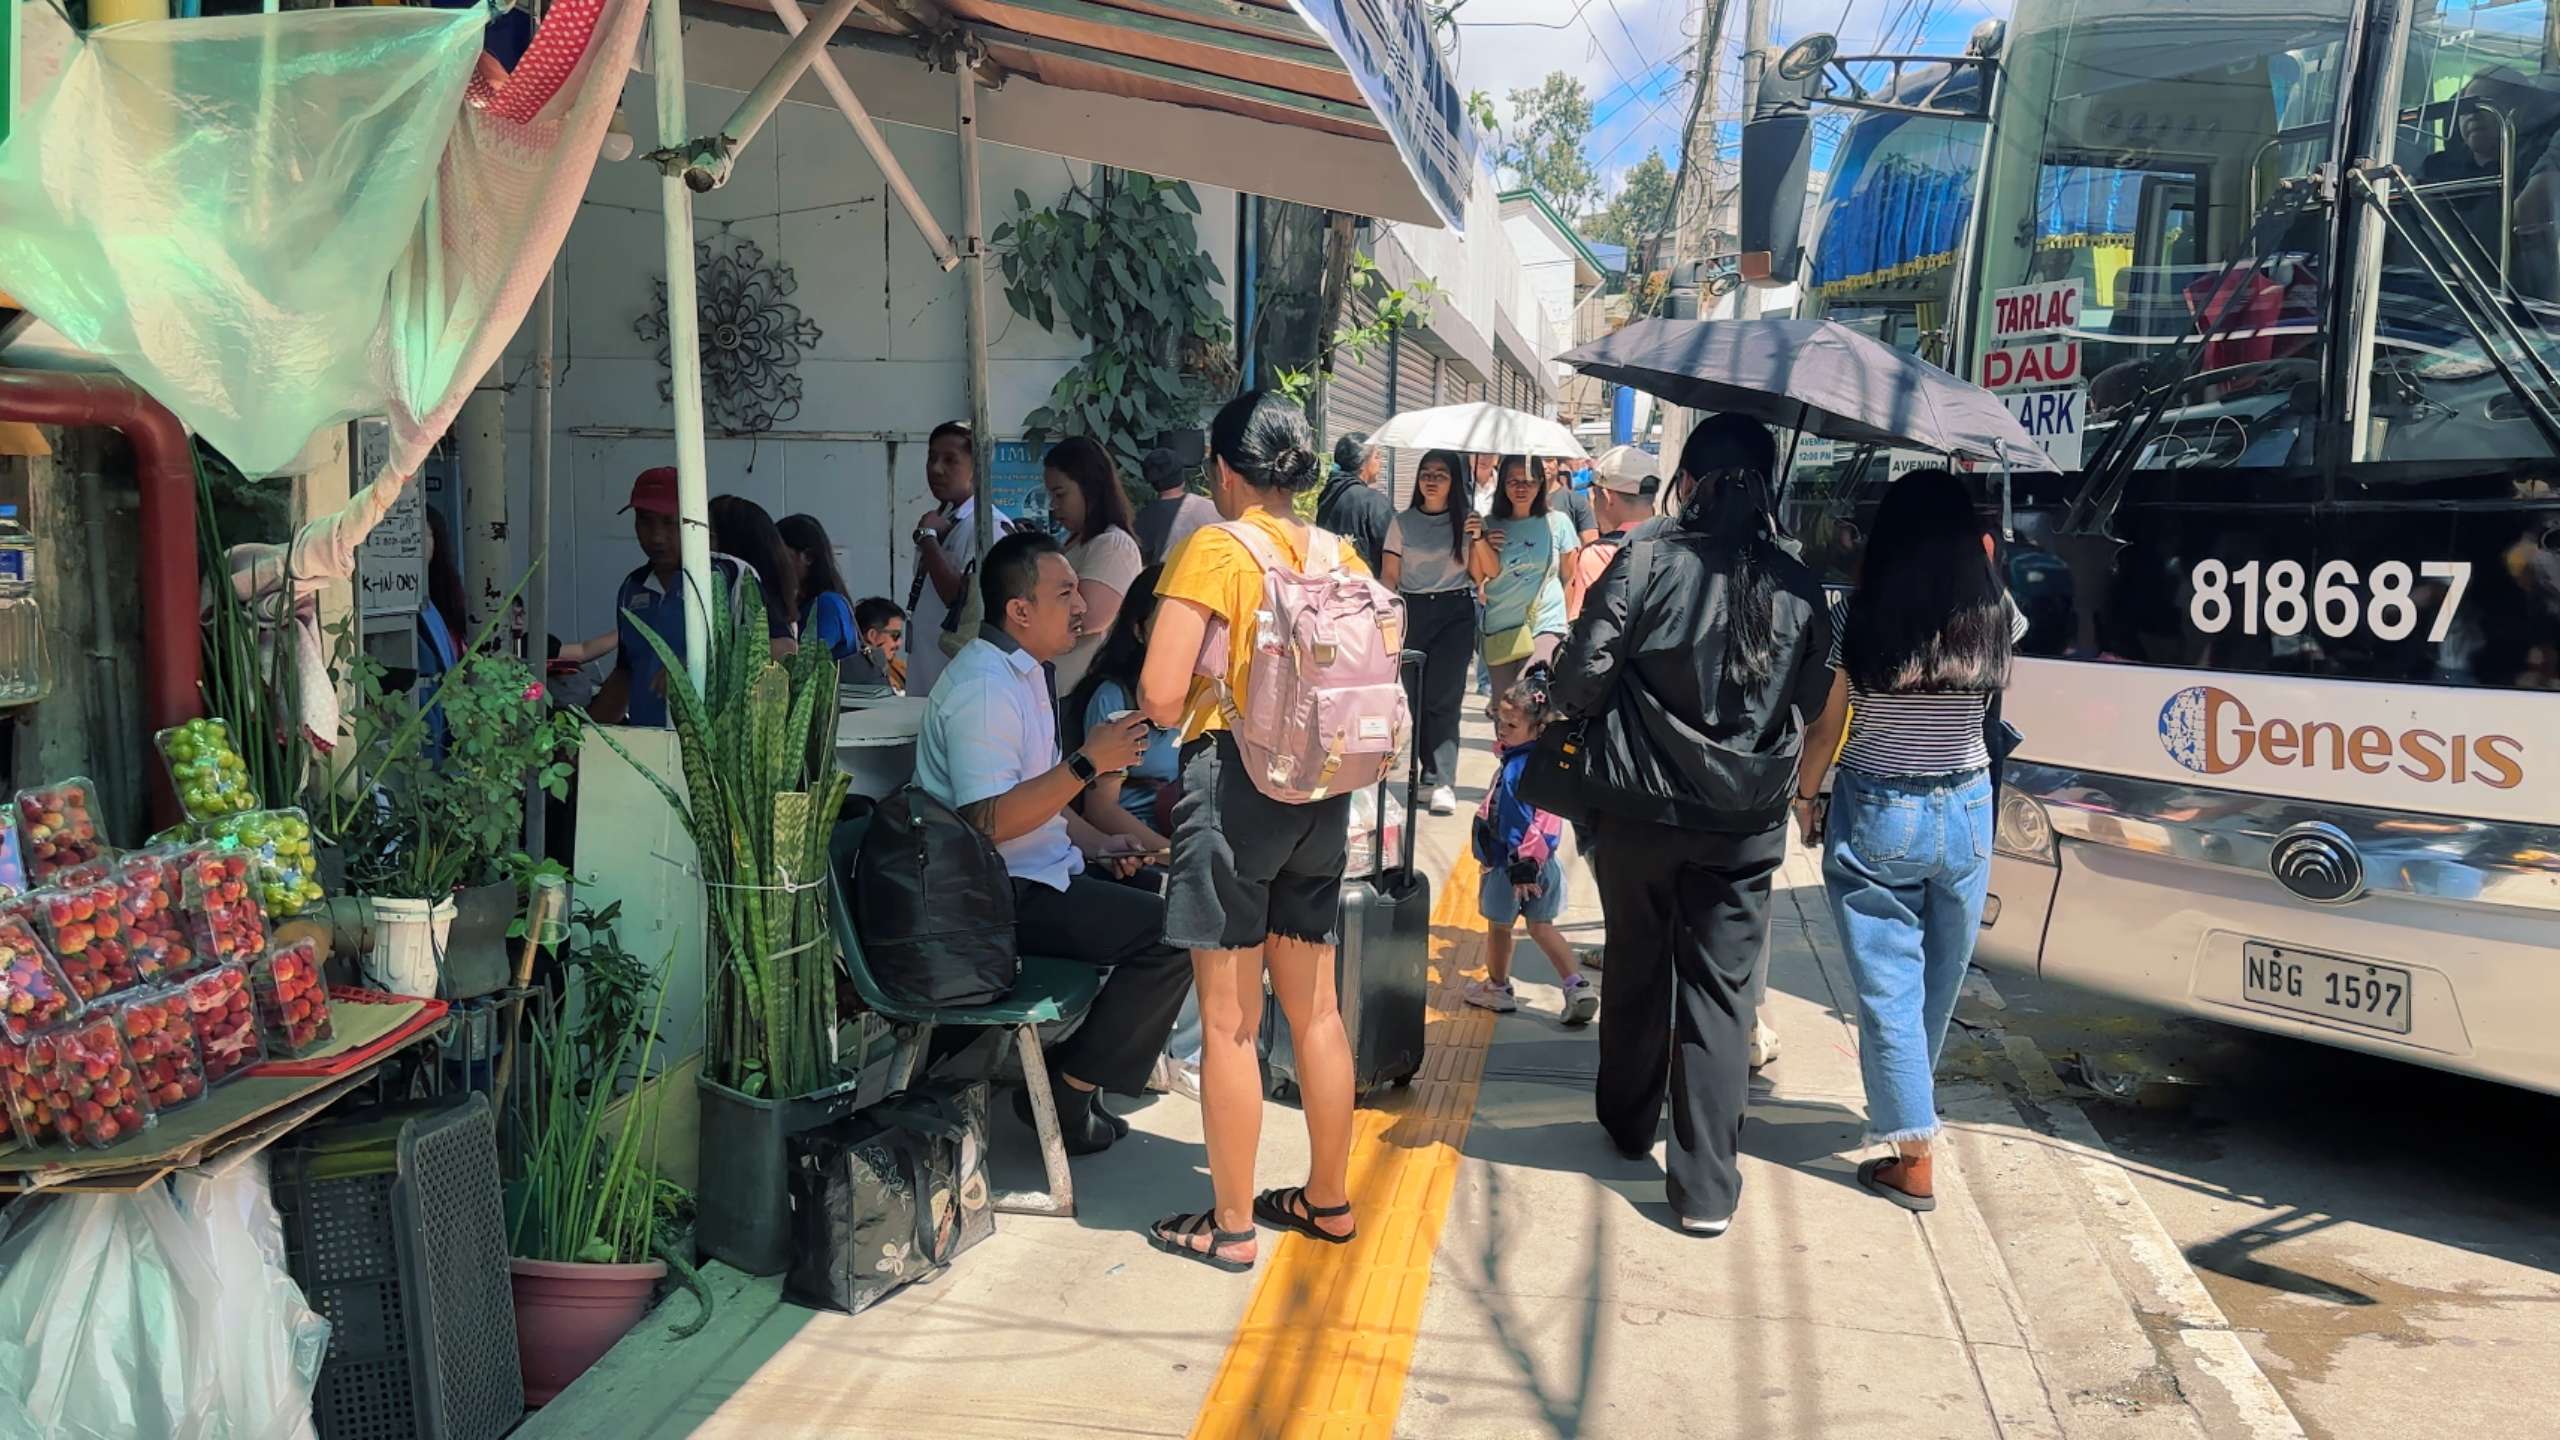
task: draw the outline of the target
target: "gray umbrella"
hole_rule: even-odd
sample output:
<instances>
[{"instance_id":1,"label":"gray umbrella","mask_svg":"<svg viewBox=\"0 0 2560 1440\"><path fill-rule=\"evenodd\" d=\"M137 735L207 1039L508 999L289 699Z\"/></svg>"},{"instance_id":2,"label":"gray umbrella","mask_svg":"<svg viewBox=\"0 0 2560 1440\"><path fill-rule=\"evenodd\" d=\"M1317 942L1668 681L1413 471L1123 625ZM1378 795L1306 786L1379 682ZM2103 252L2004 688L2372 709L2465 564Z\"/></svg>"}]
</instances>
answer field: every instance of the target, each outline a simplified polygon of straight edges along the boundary
<instances>
[{"instance_id":1,"label":"gray umbrella","mask_svg":"<svg viewBox=\"0 0 2560 1440\"><path fill-rule=\"evenodd\" d=\"M2053 472L2060 468L1992 393L1834 321L1783 318L1706 321L1655 318L1637 321L1557 358L1582 372L1692 409L1748 415L1775 426L1857 444L1923 449L2021 472Z\"/></svg>"}]
</instances>

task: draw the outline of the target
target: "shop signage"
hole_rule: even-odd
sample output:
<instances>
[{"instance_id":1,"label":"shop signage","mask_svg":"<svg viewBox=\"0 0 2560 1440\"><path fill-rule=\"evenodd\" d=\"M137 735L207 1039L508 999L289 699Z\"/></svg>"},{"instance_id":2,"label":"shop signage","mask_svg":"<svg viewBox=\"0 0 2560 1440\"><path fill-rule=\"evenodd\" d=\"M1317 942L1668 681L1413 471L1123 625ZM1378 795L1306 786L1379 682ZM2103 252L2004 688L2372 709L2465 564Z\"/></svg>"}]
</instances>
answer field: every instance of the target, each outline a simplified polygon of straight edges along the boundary
<instances>
[{"instance_id":1,"label":"shop signage","mask_svg":"<svg viewBox=\"0 0 2560 1440\"><path fill-rule=\"evenodd\" d=\"M357 574L362 616L368 621L413 615L419 608L425 587L425 502L423 477L413 477L385 516L359 547ZM354 475L360 485L379 475L389 461L389 422L376 418L354 422Z\"/></svg>"},{"instance_id":2,"label":"shop signage","mask_svg":"<svg viewBox=\"0 0 2560 1440\"><path fill-rule=\"evenodd\" d=\"M1475 167L1475 132L1455 83L1436 46L1424 0L1290 0L1298 15L1325 37L1348 68L1363 97L1388 133L1425 197L1450 231L1463 235L1465 205Z\"/></svg>"}]
</instances>

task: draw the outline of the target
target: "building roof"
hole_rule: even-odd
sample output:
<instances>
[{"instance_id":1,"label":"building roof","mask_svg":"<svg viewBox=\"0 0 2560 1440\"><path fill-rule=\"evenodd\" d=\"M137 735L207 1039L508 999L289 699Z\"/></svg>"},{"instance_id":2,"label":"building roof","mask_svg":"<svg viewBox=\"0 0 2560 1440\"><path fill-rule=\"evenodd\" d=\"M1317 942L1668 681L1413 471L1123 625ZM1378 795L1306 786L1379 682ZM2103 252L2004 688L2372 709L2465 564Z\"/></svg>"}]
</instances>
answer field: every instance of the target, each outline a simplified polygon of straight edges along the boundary
<instances>
[{"instance_id":1,"label":"building roof","mask_svg":"<svg viewBox=\"0 0 2560 1440\"><path fill-rule=\"evenodd\" d=\"M1589 241L1538 192L1533 189L1523 188L1499 193L1506 219L1526 209L1534 210L1577 255L1602 277L1614 275L1623 270L1623 251L1618 265L1606 264Z\"/></svg>"}]
</instances>

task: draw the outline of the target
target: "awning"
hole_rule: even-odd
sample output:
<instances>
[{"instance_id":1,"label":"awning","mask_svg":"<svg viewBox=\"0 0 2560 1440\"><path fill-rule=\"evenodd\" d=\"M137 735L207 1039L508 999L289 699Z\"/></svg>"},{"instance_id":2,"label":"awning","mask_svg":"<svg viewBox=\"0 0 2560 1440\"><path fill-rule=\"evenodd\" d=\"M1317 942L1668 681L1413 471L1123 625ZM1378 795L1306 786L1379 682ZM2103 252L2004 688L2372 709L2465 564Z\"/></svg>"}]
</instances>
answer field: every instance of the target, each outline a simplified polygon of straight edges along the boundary
<instances>
[{"instance_id":1,"label":"awning","mask_svg":"<svg viewBox=\"0 0 2560 1440\"><path fill-rule=\"evenodd\" d=\"M980 134L987 141L1384 219L1435 226L1444 222L1352 71L1322 34L1278 0L865 0L838 31L829 51L866 108L878 119L949 132L954 127L949 82L920 61L956 35L976 40L981 52ZM688 77L696 82L748 89L776 55L782 31L768 0L687 0L688 16L716 22L687 34ZM1424 151L1452 148L1439 106L1413 107L1401 124ZM792 90L793 99L829 103L815 77Z\"/></svg>"}]
</instances>

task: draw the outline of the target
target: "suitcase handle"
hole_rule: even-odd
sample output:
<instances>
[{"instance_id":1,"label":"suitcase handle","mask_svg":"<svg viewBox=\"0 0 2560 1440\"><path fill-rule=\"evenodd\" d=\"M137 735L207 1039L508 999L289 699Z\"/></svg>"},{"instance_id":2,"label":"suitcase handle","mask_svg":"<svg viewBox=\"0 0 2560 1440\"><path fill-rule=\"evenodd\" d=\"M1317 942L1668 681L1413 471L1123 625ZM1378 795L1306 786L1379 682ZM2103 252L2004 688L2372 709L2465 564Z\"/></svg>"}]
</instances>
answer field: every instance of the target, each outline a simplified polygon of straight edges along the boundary
<instances>
[{"instance_id":1,"label":"suitcase handle","mask_svg":"<svg viewBox=\"0 0 2560 1440\"><path fill-rule=\"evenodd\" d=\"M1411 736L1406 795L1407 821L1400 834L1400 869L1409 872L1413 868L1417 825L1415 805L1418 799L1421 755L1418 727ZM1387 817L1388 787L1392 774L1380 778L1376 801L1376 815L1373 827L1373 874L1384 874L1384 836ZM1399 653L1400 672L1419 673L1427 658L1423 651L1408 649ZM1418 683L1408 692L1419 695Z\"/></svg>"}]
</instances>

